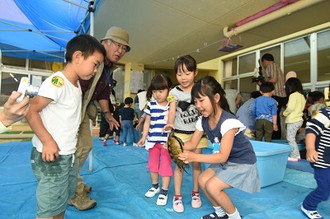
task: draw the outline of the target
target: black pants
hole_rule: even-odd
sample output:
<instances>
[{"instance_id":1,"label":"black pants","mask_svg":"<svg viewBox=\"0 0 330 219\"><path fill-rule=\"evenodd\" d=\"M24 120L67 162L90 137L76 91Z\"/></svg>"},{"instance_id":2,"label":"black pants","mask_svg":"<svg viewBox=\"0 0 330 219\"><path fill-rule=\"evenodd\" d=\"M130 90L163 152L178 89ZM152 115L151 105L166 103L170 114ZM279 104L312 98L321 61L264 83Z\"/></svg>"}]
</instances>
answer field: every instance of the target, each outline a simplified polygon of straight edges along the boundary
<instances>
[{"instance_id":1,"label":"black pants","mask_svg":"<svg viewBox=\"0 0 330 219\"><path fill-rule=\"evenodd\" d=\"M112 136L114 132L115 132L117 136L120 136L120 127L119 129L113 128L113 130L110 130L109 125L104 116L104 113L101 113L100 127L99 136L100 137L105 137L106 133L107 134L110 136Z\"/></svg>"},{"instance_id":2,"label":"black pants","mask_svg":"<svg viewBox=\"0 0 330 219\"><path fill-rule=\"evenodd\" d=\"M286 107L287 101L288 103L288 98L286 97L272 96L277 102L278 103L277 110L277 119L278 131L273 131L272 139L281 139L281 129L280 116L280 112L282 108L282 107Z\"/></svg>"}]
</instances>

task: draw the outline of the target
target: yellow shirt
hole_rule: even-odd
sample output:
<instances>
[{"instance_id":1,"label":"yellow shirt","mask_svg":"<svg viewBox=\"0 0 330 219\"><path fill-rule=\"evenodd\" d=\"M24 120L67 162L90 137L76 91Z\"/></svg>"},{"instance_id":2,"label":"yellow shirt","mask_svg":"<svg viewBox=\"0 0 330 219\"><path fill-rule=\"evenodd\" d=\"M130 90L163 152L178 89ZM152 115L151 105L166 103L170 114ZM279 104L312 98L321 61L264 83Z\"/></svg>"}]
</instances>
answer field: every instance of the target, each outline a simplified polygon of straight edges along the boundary
<instances>
[{"instance_id":1,"label":"yellow shirt","mask_svg":"<svg viewBox=\"0 0 330 219\"><path fill-rule=\"evenodd\" d=\"M285 123L293 123L298 122L303 120L303 112L305 105L306 101L304 96L300 93L299 92L295 92L295 93L290 94L288 102L287 107L283 113L284 117L285 115L286 117Z\"/></svg>"}]
</instances>

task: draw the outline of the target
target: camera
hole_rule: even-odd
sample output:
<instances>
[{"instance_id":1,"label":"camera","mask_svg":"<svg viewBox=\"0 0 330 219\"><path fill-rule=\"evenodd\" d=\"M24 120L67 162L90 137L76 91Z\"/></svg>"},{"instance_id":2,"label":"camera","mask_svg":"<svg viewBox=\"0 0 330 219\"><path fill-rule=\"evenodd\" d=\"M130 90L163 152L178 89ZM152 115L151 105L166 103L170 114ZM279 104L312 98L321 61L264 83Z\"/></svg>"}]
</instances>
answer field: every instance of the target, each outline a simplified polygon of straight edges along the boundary
<instances>
[{"instance_id":1,"label":"camera","mask_svg":"<svg viewBox=\"0 0 330 219\"><path fill-rule=\"evenodd\" d=\"M34 97L32 96L37 96L39 89L40 88L29 84L29 78L27 77L22 77L20 81L20 83L17 91L23 94L15 101L17 102L21 102L25 96L29 96Z\"/></svg>"},{"instance_id":2,"label":"camera","mask_svg":"<svg viewBox=\"0 0 330 219\"><path fill-rule=\"evenodd\" d=\"M260 63L260 59L259 62L259 67L254 69L254 73L255 73L253 77L251 79L253 84L254 83L264 83L265 81L265 77L263 75L262 71L262 67Z\"/></svg>"},{"instance_id":3,"label":"camera","mask_svg":"<svg viewBox=\"0 0 330 219\"><path fill-rule=\"evenodd\" d=\"M260 76L256 77L252 77L251 79L253 84L254 83L258 83L259 82L264 83L265 82L265 78L264 77L260 75Z\"/></svg>"}]
</instances>

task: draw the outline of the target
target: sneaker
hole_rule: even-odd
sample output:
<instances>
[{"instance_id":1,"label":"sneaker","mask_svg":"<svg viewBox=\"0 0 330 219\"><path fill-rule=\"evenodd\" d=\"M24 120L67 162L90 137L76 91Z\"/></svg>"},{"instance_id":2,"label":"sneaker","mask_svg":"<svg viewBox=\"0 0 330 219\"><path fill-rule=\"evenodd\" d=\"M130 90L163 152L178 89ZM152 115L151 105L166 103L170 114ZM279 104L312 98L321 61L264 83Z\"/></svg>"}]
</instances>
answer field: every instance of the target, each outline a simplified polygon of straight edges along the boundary
<instances>
[{"instance_id":1,"label":"sneaker","mask_svg":"<svg viewBox=\"0 0 330 219\"><path fill-rule=\"evenodd\" d=\"M87 210L95 207L97 203L96 202L96 201L92 199L85 193L81 194L78 195L76 193L75 196L71 199L68 202L69 205L71 205L75 207L79 210L84 211L82 210Z\"/></svg>"},{"instance_id":2,"label":"sneaker","mask_svg":"<svg viewBox=\"0 0 330 219\"><path fill-rule=\"evenodd\" d=\"M126 143L122 143L124 144L122 145L126 147L128 145Z\"/></svg>"},{"instance_id":3,"label":"sneaker","mask_svg":"<svg viewBox=\"0 0 330 219\"><path fill-rule=\"evenodd\" d=\"M288 157L288 161L291 162L298 162L299 160L299 158L296 158Z\"/></svg>"},{"instance_id":4,"label":"sneaker","mask_svg":"<svg viewBox=\"0 0 330 219\"><path fill-rule=\"evenodd\" d=\"M316 211L311 211L306 209L302 206L301 207L302 212L309 218L312 219L325 219L315 210Z\"/></svg>"},{"instance_id":5,"label":"sneaker","mask_svg":"<svg viewBox=\"0 0 330 219\"><path fill-rule=\"evenodd\" d=\"M163 206L167 204L168 196L169 195L159 194L159 196L158 196L156 204L160 206Z\"/></svg>"},{"instance_id":6,"label":"sneaker","mask_svg":"<svg viewBox=\"0 0 330 219\"><path fill-rule=\"evenodd\" d=\"M184 211L184 207L182 201L182 197L175 197L174 195L173 202L173 210L176 212L180 213Z\"/></svg>"},{"instance_id":7,"label":"sneaker","mask_svg":"<svg viewBox=\"0 0 330 219\"><path fill-rule=\"evenodd\" d=\"M145 194L145 196L149 198L153 197L158 193L160 192L160 188L158 186L157 190L155 187L151 187Z\"/></svg>"},{"instance_id":8,"label":"sneaker","mask_svg":"<svg viewBox=\"0 0 330 219\"><path fill-rule=\"evenodd\" d=\"M192 193L192 197L191 204L193 208L200 208L202 204L201 199L199 193Z\"/></svg>"},{"instance_id":9,"label":"sneaker","mask_svg":"<svg viewBox=\"0 0 330 219\"><path fill-rule=\"evenodd\" d=\"M203 219L227 219L228 217L228 215L227 214L223 216L221 216L221 217L216 214L216 212L213 212L213 213L206 215L200 218Z\"/></svg>"},{"instance_id":10,"label":"sneaker","mask_svg":"<svg viewBox=\"0 0 330 219\"><path fill-rule=\"evenodd\" d=\"M122 143L120 141L114 140L114 142L116 145L120 145Z\"/></svg>"},{"instance_id":11,"label":"sneaker","mask_svg":"<svg viewBox=\"0 0 330 219\"><path fill-rule=\"evenodd\" d=\"M107 141L106 138L103 142L103 146L107 146Z\"/></svg>"},{"instance_id":12,"label":"sneaker","mask_svg":"<svg viewBox=\"0 0 330 219\"><path fill-rule=\"evenodd\" d=\"M103 137L99 137L100 142L101 141L104 141L106 139Z\"/></svg>"}]
</instances>

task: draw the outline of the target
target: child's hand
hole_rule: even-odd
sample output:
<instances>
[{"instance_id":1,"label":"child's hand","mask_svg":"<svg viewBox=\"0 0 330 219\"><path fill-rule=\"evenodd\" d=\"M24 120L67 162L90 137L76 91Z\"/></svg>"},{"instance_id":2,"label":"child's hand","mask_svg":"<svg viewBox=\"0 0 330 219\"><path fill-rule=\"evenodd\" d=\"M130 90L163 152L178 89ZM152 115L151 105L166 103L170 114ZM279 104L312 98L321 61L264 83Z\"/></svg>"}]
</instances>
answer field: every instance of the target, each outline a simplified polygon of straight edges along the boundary
<instances>
[{"instance_id":1,"label":"child's hand","mask_svg":"<svg viewBox=\"0 0 330 219\"><path fill-rule=\"evenodd\" d=\"M52 162L59 158L59 151L60 151L58 146L56 142L54 141L50 141L46 143L48 144L44 144L42 150L42 157L43 161L48 162Z\"/></svg>"},{"instance_id":2,"label":"child's hand","mask_svg":"<svg viewBox=\"0 0 330 219\"><path fill-rule=\"evenodd\" d=\"M165 149L168 150L168 146L167 143L166 143L162 145L163 146L161 147Z\"/></svg>"},{"instance_id":3,"label":"child's hand","mask_svg":"<svg viewBox=\"0 0 330 219\"><path fill-rule=\"evenodd\" d=\"M304 131L305 129L306 128L302 127L298 129L297 133L300 133Z\"/></svg>"},{"instance_id":4,"label":"child's hand","mask_svg":"<svg viewBox=\"0 0 330 219\"><path fill-rule=\"evenodd\" d=\"M306 156L306 160L308 160L308 161L313 163L318 161L318 154L316 150L307 150Z\"/></svg>"},{"instance_id":5,"label":"child's hand","mask_svg":"<svg viewBox=\"0 0 330 219\"><path fill-rule=\"evenodd\" d=\"M169 130L175 129L174 125L172 124L168 124L164 126L162 130L162 133Z\"/></svg>"},{"instance_id":6,"label":"child's hand","mask_svg":"<svg viewBox=\"0 0 330 219\"><path fill-rule=\"evenodd\" d=\"M145 140L146 139L142 138L135 144L140 147L144 145L145 144Z\"/></svg>"},{"instance_id":7,"label":"child's hand","mask_svg":"<svg viewBox=\"0 0 330 219\"><path fill-rule=\"evenodd\" d=\"M141 125L141 123L138 123L135 128L137 130L139 130Z\"/></svg>"},{"instance_id":8,"label":"child's hand","mask_svg":"<svg viewBox=\"0 0 330 219\"><path fill-rule=\"evenodd\" d=\"M278 131L278 127L277 124L273 124L273 129L274 131Z\"/></svg>"}]
</instances>

